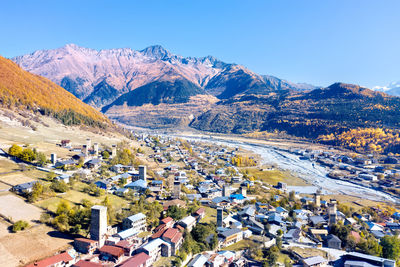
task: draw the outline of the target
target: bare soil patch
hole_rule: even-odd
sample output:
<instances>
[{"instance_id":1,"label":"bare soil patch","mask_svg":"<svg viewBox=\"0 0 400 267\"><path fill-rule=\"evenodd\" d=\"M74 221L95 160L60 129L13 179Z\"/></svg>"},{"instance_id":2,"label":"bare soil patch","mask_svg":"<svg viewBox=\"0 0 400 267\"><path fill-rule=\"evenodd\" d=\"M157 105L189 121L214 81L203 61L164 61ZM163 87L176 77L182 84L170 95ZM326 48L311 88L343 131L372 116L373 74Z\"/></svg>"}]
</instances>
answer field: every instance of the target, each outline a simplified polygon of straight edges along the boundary
<instances>
[{"instance_id":1,"label":"bare soil patch","mask_svg":"<svg viewBox=\"0 0 400 267\"><path fill-rule=\"evenodd\" d=\"M68 236L55 231L51 228L44 225L39 225L18 233L11 233L4 236L0 237L0 250L1 266L23 266L30 262L50 256L59 251L66 249L73 240Z\"/></svg>"},{"instance_id":2,"label":"bare soil patch","mask_svg":"<svg viewBox=\"0 0 400 267\"><path fill-rule=\"evenodd\" d=\"M14 172L16 173L12 173L0 176L0 180L1 182L13 185L30 182L36 180L32 178L27 176L22 172Z\"/></svg>"},{"instance_id":3,"label":"bare soil patch","mask_svg":"<svg viewBox=\"0 0 400 267\"><path fill-rule=\"evenodd\" d=\"M13 222L20 220L24 220L28 221L39 220L42 210L35 206L25 202L23 199L10 193L0 196L0 214L8 218L11 218Z\"/></svg>"}]
</instances>

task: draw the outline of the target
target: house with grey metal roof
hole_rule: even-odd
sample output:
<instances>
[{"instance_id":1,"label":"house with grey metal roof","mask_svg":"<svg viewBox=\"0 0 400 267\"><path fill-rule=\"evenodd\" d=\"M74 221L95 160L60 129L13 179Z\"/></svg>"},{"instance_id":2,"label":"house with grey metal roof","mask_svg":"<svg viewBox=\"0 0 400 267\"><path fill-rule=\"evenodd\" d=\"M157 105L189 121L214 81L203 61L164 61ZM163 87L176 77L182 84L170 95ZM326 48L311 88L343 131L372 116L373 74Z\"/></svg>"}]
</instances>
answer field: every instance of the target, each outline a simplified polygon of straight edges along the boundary
<instances>
[{"instance_id":1,"label":"house with grey metal roof","mask_svg":"<svg viewBox=\"0 0 400 267\"><path fill-rule=\"evenodd\" d=\"M340 251L342 242L336 235L330 234L326 237L325 242L325 246L329 248L338 249L339 249Z\"/></svg>"},{"instance_id":2,"label":"house with grey metal roof","mask_svg":"<svg viewBox=\"0 0 400 267\"><path fill-rule=\"evenodd\" d=\"M33 186L38 182L36 181L32 181L25 183L16 185L12 187L12 190L17 193L20 194L26 194L32 192Z\"/></svg>"},{"instance_id":3,"label":"house with grey metal roof","mask_svg":"<svg viewBox=\"0 0 400 267\"><path fill-rule=\"evenodd\" d=\"M321 256L314 256L302 260L303 262L303 266L306 267L318 267L327 266L328 260L324 258Z\"/></svg>"},{"instance_id":4,"label":"house with grey metal roof","mask_svg":"<svg viewBox=\"0 0 400 267\"><path fill-rule=\"evenodd\" d=\"M362 266L361 263L365 263L378 267L396 267L396 263L395 260L387 259L375 256L365 254L356 252L351 252L343 256L344 264L345 267ZM357 265L351 265L352 261L357 263Z\"/></svg>"},{"instance_id":5,"label":"house with grey metal roof","mask_svg":"<svg viewBox=\"0 0 400 267\"><path fill-rule=\"evenodd\" d=\"M142 232L146 231L146 215L143 214L143 213L139 213L128 217L123 220L123 228L126 229L133 228L137 230L137 232Z\"/></svg>"}]
</instances>

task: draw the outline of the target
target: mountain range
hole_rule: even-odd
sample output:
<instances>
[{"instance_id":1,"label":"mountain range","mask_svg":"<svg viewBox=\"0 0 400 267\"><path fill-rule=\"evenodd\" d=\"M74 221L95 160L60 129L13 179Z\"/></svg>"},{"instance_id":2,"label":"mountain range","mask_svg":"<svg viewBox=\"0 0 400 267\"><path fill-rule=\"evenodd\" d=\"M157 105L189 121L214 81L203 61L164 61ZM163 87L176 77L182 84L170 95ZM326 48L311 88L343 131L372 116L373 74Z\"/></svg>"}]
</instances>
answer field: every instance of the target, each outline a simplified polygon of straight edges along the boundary
<instances>
[{"instance_id":1,"label":"mountain range","mask_svg":"<svg viewBox=\"0 0 400 267\"><path fill-rule=\"evenodd\" d=\"M308 90L315 89L315 86L304 84L296 84L271 76L257 74L240 65L223 62L211 56L197 58L174 55L159 45L151 46L139 51L128 48L103 50L99 51L78 46L72 43L60 48L51 50L40 50L30 54L11 58L25 70L45 77L58 84L85 102L99 108L106 106L111 106L118 97L148 84L156 85L158 83L165 84L165 82L179 80L189 86L188 91L192 90L194 86L198 87L195 91L199 94L211 94L223 99L242 93L263 93L278 90ZM129 103L137 104L132 99ZM190 96L193 92L187 92Z\"/></svg>"},{"instance_id":2,"label":"mountain range","mask_svg":"<svg viewBox=\"0 0 400 267\"><path fill-rule=\"evenodd\" d=\"M238 64L226 63L211 56L197 58L174 55L160 46L151 46L139 52L128 48L104 50L99 51L70 44L58 49L37 51L31 54L16 57L11 59L26 70L50 79L84 101L100 110L110 118L129 125L150 128L155 128L187 126L204 131L227 133L244 133L258 131L283 131L291 135L312 138L331 133L338 133L358 127L400 127L400 98L381 92L350 84L336 83L326 88L322 88L307 84L298 84L271 76L258 74Z\"/></svg>"},{"instance_id":3,"label":"mountain range","mask_svg":"<svg viewBox=\"0 0 400 267\"><path fill-rule=\"evenodd\" d=\"M400 127L400 98L391 96L355 85L340 83L336 83L326 88L317 89L307 92L274 92L267 95L243 95L233 98L217 102L214 107L196 117L191 123L191 127L204 131L228 133L242 133L258 131L267 131L271 132L277 130L295 136L310 138L315 138L321 135L343 132L353 128L374 127Z\"/></svg>"}]
</instances>

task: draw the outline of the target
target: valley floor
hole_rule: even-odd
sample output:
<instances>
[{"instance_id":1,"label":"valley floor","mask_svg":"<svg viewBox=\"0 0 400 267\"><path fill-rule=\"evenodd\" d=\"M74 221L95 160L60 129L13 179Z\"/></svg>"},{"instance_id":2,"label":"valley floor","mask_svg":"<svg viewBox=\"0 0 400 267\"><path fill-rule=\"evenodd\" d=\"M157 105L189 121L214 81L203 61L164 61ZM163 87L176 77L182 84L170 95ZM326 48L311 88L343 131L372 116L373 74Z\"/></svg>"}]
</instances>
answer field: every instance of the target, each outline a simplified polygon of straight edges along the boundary
<instances>
[{"instance_id":1,"label":"valley floor","mask_svg":"<svg viewBox=\"0 0 400 267\"><path fill-rule=\"evenodd\" d=\"M378 190L357 184L345 181L328 178L327 175L331 169L314 163L308 160L301 160L298 155L288 152L291 148L295 148L328 151L335 153L343 153L343 151L329 149L325 146L307 142L287 140L273 140L269 141L239 137L235 137L227 135L220 135L214 136L196 133L184 132L186 133L172 134L174 136L191 140L195 140L233 147L239 147L257 154L261 157L262 163L275 166L282 170L287 171L312 185L310 186L299 186L291 188L300 193L311 194L315 192L319 189L325 194L339 194L355 196L361 199L366 199L376 201L400 203L399 198Z\"/></svg>"},{"instance_id":2,"label":"valley floor","mask_svg":"<svg viewBox=\"0 0 400 267\"><path fill-rule=\"evenodd\" d=\"M68 192L32 204L28 203L18 196L7 191L14 185L44 178L46 173L37 170L25 169L21 170L21 166L10 160L0 156L0 252L1 266L20 266L32 261L46 257L64 249L71 244L71 237L61 233L43 224L38 223L41 214L46 210L55 210L61 198L67 200L70 204L79 203L85 198L97 203L99 200L82 193L79 182ZM317 188L325 189L323 199L334 197L342 203L346 203L357 208L364 206L376 206L379 201L391 201L390 196L376 190L361 188L349 183L344 184L325 176L327 171L320 166L314 166L311 162L302 160L290 153L283 151L294 147L309 148L316 150L326 150L326 147L315 144L290 140L276 140L266 141L233 136L218 135L214 137L202 134L195 134L191 132L182 132L178 134L169 134L169 136L195 140L210 143L214 146L219 144L229 147L237 147L255 157L262 164L257 167L248 167L248 173L257 177L263 182L274 185L278 182L286 182L289 188L295 188L299 190L311 189L304 194L314 193ZM51 119L41 118L47 126L38 122L36 132L13 121L7 120L6 116L2 115L0 109L0 148L4 149L15 143L22 144L32 144L49 157L50 153L56 152L59 157L69 157L73 155L66 149L62 149L55 144L66 138L77 144L83 144L88 138L105 145L110 146L126 139L119 134L109 133L96 133L75 127L66 127ZM24 231L16 233L10 233L10 221L14 222L21 219L28 220L32 227ZM206 208L206 216L203 220L209 222L216 220L216 209ZM114 196L109 198L113 204L119 197ZM147 162L149 167L158 163L154 162ZM119 201L118 206L125 205ZM144 150L149 149L143 145Z\"/></svg>"}]
</instances>

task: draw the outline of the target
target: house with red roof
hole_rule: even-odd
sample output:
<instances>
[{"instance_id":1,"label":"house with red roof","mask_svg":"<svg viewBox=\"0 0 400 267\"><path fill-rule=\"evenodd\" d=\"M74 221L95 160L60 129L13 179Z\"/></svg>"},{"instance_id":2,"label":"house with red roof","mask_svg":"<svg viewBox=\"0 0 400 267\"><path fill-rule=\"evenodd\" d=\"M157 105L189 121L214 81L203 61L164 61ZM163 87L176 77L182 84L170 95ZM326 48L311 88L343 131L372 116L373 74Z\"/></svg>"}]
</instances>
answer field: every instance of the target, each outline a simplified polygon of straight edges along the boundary
<instances>
[{"instance_id":1,"label":"house with red roof","mask_svg":"<svg viewBox=\"0 0 400 267\"><path fill-rule=\"evenodd\" d=\"M101 263L88 261L82 260L79 261L73 265L71 266L74 267L103 267L103 265Z\"/></svg>"},{"instance_id":2,"label":"house with red roof","mask_svg":"<svg viewBox=\"0 0 400 267\"><path fill-rule=\"evenodd\" d=\"M100 258L105 261L112 261L116 263L119 263L122 257L125 253L123 248L114 246L104 245L103 247L99 249L100 254Z\"/></svg>"},{"instance_id":3,"label":"house with red roof","mask_svg":"<svg viewBox=\"0 0 400 267\"><path fill-rule=\"evenodd\" d=\"M64 266L70 266L74 263L75 259L67 252L63 252L63 253L58 254L33 263L26 266L27 267L46 267L55 266L59 267Z\"/></svg>"},{"instance_id":4,"label":"house with red roof","mask_svg":"<svg viewBox=\"0 0 400 267\"><path fill-rule=\"evenodd\" d=\"M130 256L135 248L135 244L131 244L129 241L125 240L122 240L118 242L113 246L122 247L120 248L124 249L124 255L126 256Z\"/></svg>"},{"instance_id":5,"label":"house with red roof","mask_svg":"<svg viewBox=\"0 0 400 267\"><path fill-rule=\"evenodd\" d=\"M172 228L175 222L174 222L173 218L169 217L167 217L163 219L160 222L161 225L166 225L166 228Z\"/></svg>"},{"instance_id":6,"label":"house with red roof","mask_svg":"<svg viewBox=\"0 0 400 267\"><path fill-rule=\"evenodd\" d=\"M203 217L204 219L205 213L205 209L203 208L199 208L196 212L195 210L194 217L198 218L197 219L197 221L200 221Z\"/></svg>"},{"instance_id":7,"label":"house with red roof","mask_svg":"<svg viewBox=\"0 0 400 267\"><path fill-rule=\"evenodd\" d=\"M160 229L152 235L149 239L152 240L156 239L161 237L167 229L165 227L161 229Z\"/></svg>"},{"instance_id":8,"label":"house with red roof","mask_svg":"<svg viewBox=\"0 0 400 267\"><path fill-rule=\"evenodd\" d=\"M174 228L168 228L163 234L161 238L165 241L169 243L171 246L171 253L174 257L180 248L183 242L183 235L178 229Z\"/></svg>"},{"instance_id":9,"label":"house with red roof","mask_svg":"<svg viewBox=\"0 0 400 267\"><path fill-rule=\"evenodd\" d=\"M171 206L186 207L186 202L182 200L178 199L172 199L174 200L165 201L163 204L164 210L166 210Z\"/></svg>"},{"instance_id":10,"label":"house with red roof","mask_svg":"<svg viewBox=\"0 0 400 267\"><path fill-rule=\"evenodd\" d=\"M143 252L140 253L135 255L126 261L122 263L120 267L144 267L151 266L151 257L145 253Z\"/></svg>"},{"instance_id":11,"label":"house with red roof","mask_svg":"<svg viewBox=\"0 0 400 267\"><path fill-rule=\"evenodd\" d=\"M165 230L168 228L166 224L162 224L158 225L154 230L154 233L156 233L160 231Z\"/></svg>"}]
</instances>

